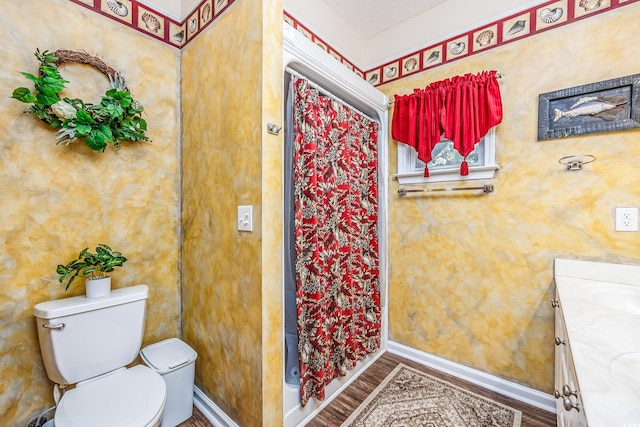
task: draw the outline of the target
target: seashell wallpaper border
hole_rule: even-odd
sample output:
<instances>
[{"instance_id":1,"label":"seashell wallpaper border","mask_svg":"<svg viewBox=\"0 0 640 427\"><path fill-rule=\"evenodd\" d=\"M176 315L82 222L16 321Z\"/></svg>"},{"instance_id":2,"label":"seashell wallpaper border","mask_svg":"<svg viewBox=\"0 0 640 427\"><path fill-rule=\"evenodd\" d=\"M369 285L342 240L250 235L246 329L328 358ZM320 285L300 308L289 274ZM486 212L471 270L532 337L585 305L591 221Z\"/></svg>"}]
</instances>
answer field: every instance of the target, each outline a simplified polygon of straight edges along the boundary
<instances>
[{"instance_id":1,"label":"seashell wallpaper border","mask_svg":"<svg viewBox=\"0 0 640 427\"><path fill-rule=\"evenodd\" d=\"M360 69L325 41L321 39L290 14L284 11L284 20L360 77L375 86L383 84L441 65L555 28L601 13L636 2L640 0L551 0L467 32L439 42L395 59L369 70ZM178 22L134 0L70 0L72 2L85 7L175 47L180 48L186 45L215 20L237 0L203 0L183 22Z\"/></svg>"},{"instance_id":2,"label":"seashell wallpaper border","mask_svg":"<svg viewBox=\"0 0 640 427\"><path fill-rule=\"evenodd\" d=\"M636 2L640 0L551 0L458 35L392 60L370 70L359 70L343 56L339 54L325 42L320 40L316 35L285 11L284 20L317 44L374 86L378 86L441 65L515 41L601 13Z\"/></svg>"},{"instance_id":3,"label":"seashell wallpaper border","mask_svg":"<svg viewBox=\"0 0 640 427\"><path fill-rule=\"evenodd\" d=\"M135 0L69 0L72 2L85 7L127 26L180 49L196 37L200 32L220 16L228 8L237 0L203 0L183 22L176 21L151 8Z\"/></svg>"}]
</instances>

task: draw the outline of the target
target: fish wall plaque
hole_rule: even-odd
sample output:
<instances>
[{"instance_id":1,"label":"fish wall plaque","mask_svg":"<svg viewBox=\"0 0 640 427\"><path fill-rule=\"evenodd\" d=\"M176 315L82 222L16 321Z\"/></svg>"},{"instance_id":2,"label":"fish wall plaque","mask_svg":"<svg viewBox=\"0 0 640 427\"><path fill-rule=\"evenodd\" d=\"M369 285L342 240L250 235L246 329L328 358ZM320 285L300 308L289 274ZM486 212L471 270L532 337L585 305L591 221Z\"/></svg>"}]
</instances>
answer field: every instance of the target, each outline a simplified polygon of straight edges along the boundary
<instances>
[{"instance_id":1,"label":"fish wall plaque","mask_svg":"<svg viewBox=\"0 0 640 427\"><path fill-rule=\"evenodd\" d=\"M595 133L626 130L640 127L640 74L628 76L540 94L538 101L538 140L557 138Z\"/></svg>"}]
</instances>

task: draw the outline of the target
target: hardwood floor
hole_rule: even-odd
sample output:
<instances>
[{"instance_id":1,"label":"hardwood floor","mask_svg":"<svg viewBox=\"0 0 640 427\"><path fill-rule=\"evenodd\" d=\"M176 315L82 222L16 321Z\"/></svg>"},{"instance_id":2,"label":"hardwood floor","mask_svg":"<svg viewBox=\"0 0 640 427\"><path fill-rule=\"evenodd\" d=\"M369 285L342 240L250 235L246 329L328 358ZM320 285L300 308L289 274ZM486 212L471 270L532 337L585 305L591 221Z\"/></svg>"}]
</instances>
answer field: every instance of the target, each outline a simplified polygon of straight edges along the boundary
<instances>
[{"instance_id":1,"label":"hardwood floor","mask_svg":"<svg viewBox=\"0 0 640 427\"><path fill-rule=\"evenodd\" d=\"M307 425L307 427L337 427L364 401L397 365L401 363L447 381L457 386L468 390L519 410L523 413L521 427L543 427L556 426L556 415L483 388L398 356L387 352L362 374L342 393L336 398Z\"/></svg>"},{"instance_id":2,"label":"hardwood floor","mask_svg":"<svg viewBox=\"0 0 640 427\"><path fill-rule=\"evenodd\" d=\"M401 363L447 381L457 386L462 387L472 392L522 411L522 427L547 427L556 426L556 415L475 385L401 357L387 352L382 356L369 368L356 379L352 384L313 419L308 423L306 427L338 427L375 389L397 365ZM193 416L178 427L214 427L194 406Z\"/></svg>"},{"instance_id":3,"label":"hardwood floor","mask_svg":"<svg viewBox=\"0 0 640 427\"><path fill-rule=\"evenodd\" d=\"M193 415L187 420L177 426L179 427L214 427L205 416L194 406L193 411Z\"/></svg>"}]
</instances>

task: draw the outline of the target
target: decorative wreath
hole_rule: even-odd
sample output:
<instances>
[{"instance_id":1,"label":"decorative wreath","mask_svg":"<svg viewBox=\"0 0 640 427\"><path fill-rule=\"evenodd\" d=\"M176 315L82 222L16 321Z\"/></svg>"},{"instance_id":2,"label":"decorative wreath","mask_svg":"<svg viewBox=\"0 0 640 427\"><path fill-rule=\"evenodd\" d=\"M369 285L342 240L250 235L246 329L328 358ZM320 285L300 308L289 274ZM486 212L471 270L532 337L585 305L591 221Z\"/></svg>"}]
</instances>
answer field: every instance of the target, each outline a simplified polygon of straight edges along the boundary
<instances>
[{"instance_id":1,"label":"decorative wreath","mask_svg":"<svg viewBox=\"0 0 640 427\"><path fill-rule=\"evenodd\" d=\"M27 112L36 116L57 130L58 144L68 144L79 139L83 140L89 148L103 153L110 142L117 151L120 147L120 140L139 141L150 141L145 134L147 124L140 114L145 110L140 103L132 98L123 76L98 58L83 52L68 50L58 50L53 53L36 50L35 55L40 63L38 76L24 72L20 73L35 84L35 93L23 86L14 90L11 97L28 104L33 104ZM61 98L60 94L68 82L58 73L58 66L64 63L78 63L90 65L108 77L111 87L102 98L100 103L96 105L77 99Z\"/></svg>"}]
</instances>

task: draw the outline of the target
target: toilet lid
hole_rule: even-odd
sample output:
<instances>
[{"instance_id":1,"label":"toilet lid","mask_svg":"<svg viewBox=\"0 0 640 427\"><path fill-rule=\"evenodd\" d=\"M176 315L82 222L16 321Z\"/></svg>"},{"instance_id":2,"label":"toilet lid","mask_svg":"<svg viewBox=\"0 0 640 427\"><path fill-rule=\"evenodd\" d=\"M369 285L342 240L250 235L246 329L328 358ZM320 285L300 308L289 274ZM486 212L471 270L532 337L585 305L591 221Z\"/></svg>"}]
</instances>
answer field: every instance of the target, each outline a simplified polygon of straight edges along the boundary
<instances>
[{"instance_id":1,"label":"toilet lid","mask_svg":"<svg viewBox=\"0 0 640 427\"><path fill-rule=\"evenodd\" d=\"M138 365L128 369L124 369L81 385L65 393L59 403L54 417L56 427L84 427L88 426L97 427L138 427L147 426L163 409L166 398L166 386L163 378L146 366Z\"/></svg>"}]
</instances>

